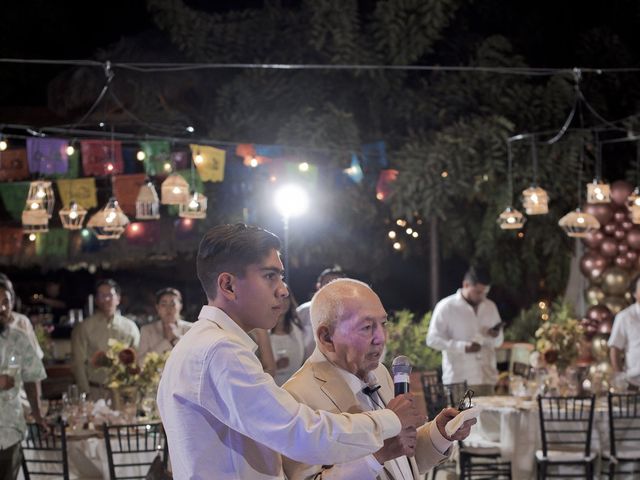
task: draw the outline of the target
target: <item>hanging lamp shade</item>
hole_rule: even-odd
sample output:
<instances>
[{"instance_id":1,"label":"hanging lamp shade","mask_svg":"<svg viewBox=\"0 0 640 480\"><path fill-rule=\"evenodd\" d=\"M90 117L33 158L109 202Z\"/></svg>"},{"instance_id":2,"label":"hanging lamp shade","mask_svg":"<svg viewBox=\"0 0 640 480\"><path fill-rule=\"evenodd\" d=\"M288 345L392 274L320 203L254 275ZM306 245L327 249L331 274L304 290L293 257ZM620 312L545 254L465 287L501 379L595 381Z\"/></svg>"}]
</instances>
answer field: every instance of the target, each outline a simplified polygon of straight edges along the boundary
<instances>
[{"instance_id":1,"label":"hanging lamp shade","mask_svg":"<svg viewBox=\"0 0 640 480\"><path fill-rule=\"evenodd\" d=\"M183 218L200 219L206 218L207 206L207 197L194 191L191 194L188 201L179 205L179 216Z\"/></svg>"},{"instance_id":2,"label":"hanging lamp shade","mask_svg":"<svg viewBox=\"0 0 640 480\"><path fill-rule=\"evenodd\" d=\"M46 211L49 219L51 218L53 211L55 202L55 198L51 182L49 181L38 180L31 182L26 202L28 209L33 210L42 209Z\"/></svg>"},{"instance_id":3,"label":"hanging lamp shade","mask_svg":"<svg viewBox=\"0 0 640 480\"><path fill-rule=\"evenodd\" d=\"M118 239L124 231L126 226L130 221L120 208L116 199L112 196L107 203L104 208L99 211L90 218L87 225L94 233L99 240Z\"/></svg>"},{"instance_id":4,"label":"hanging lamp shade","mask_svg":"<svg viewBox=\"0 0 640 480\"><path fill-rule=\"evenodd\" d=\"M546 191L540 187L535 185L522 191L522 198L523 206L527 215L539 215L548 213L548 203L549 199Z\"/></svg>"},{"instance_id":5,"label":"hanging lamp shade","mask_svg":"<svg viewBox=\"0 0 640 480\"><path fill-rule=\"evenodd\" d=\"M579 208L574 211L570 212L559 220L558 224L565 232L568 236L581 238L586 236L589 233L596 231L600 228L600 224L596 217L586 212L582 212L580 208Z\"/></svg>"},{"instance_id":6,"label":"hanging lamp shade","mask_svg":"<svg viewBox=\"0 0 640 480\"><path fill-rule=\"evenodd\" d=\"M526 219L521 212L509 206L500 214L497 221L501 229L506 230L512 230L521 229L526 221Z\"/></svg>"},{"instance_id":7,"label":"hanging lamp shade","mask_svg":"<svg viewBox=\"0 0 640 480\"><path fill-rule=\"evenodd\" d=\"M70 230L78 230L82 228L85 217L87 213L87 210L74 201L70 201L69 207L61 209L59 213L63 228Z\"/></svg>"},{"instance_id":8,"label":"hanging lamp shade","mask_svg":"<svg viewBox=\"0 0 640 480\"><path fill-rule=\"evenodd\" d=\"M159 199L153 183L151 181L147 181L140 189L136 201L136 219L143 220L158 219L160 218L159 207Z\"/></svg>"},{"instance_id":9,"label":"hanging lamp shade","mask_svg":"<svg viewBox=\"0 0 640 480\"><path fill-rule=\"evenodd\" d=\"M161 186L161 203L167 205L179 205L189 201L189 185L183 177L177 173L172 173L164 180Z\"/></svg>"},{"instance_id":10,"label":"hanging lamp shade","mask_svg":"<svg viewBox=\"0 0 640 480\"><path fill-rule=\"evenodd\" d=\"M640 187L636 187L633 191L627 198L626 205L630 213L631 219L634 224L640 224Z\"/></svg>"},{"instance_id":11,"label":"hanging lamp shade","mask_svg":"<svg viewBox=\"0 0 640 480\"><path fill-rule=\"evenodd\" d=\"M610 203L611 199L610 189L610 185L597 178L595 178L592 183L587 184L587 203L594 204L606 203Z\"/></svg>"},{"instance_id":12,"label":"hanging lamp shade","mask_svg":"<svg viewBox=\"0 0 640 480\"><path fill-rule=\"evenodd\" d=\"M43 209L25 209L22 213L22 220L23 232L24 234L39 233L44 233L48 232L48 224L49 218L47 212Z\"/></svg>"}]
</instances>

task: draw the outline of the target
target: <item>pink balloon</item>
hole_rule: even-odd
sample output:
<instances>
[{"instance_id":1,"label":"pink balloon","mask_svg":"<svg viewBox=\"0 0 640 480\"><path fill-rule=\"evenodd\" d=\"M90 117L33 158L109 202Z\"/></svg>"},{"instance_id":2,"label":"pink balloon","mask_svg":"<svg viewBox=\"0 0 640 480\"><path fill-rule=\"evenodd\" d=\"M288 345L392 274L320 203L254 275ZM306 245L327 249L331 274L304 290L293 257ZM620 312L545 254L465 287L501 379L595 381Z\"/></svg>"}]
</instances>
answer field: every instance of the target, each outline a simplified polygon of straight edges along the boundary
<instances>
[{"instance_id":1,"label":"pink balloon","mask_svg":"<svg viewBox=\"0 0 640 480\"><path fill-rule=\"evenodd\" d=\"M585 317L599 324L606 320L611 320L613 317L610 310L604 305L596 305L590 307L586 312Z\"/></svg>"},{"instance_id":2,"label":"pink balloon","mask_svg":"<svg viewBox=\"0 0 640 480\"><path fill-rule=\"evenodd\" d=\"M637 262L638 258L639 257L638 252L631 250L629 252L628 250L625 254L627 258L632 264L633 265Z\"/></svg>"},{"instance_id":3,"label":"pink balloon","mask_svg":"<svg viewBox=\"0 0 640 480\"><path fill-rule=\"evenodd\" d=\"M601 274L611 261L596 251L588 252L589 253L584 254L580 261L580 267L581 271L586 277L590 278L594 278L600 276Z\"/></svg>"},{"instance_id":4,"label":"pink balloon","mask_svg":"<svg viewBox=\"0 0 640 480\"><path fill-rule=\"evenodd\" d=\"M614 210L611 204L607 203L608 204L589 204L585 205L583 209L584 211L593 215L596 217L601 225L605 225L612 219Z\"/></svg>"},{"instance_id":5,"label":"pink balloon","mask_svg":"<svg viewBox=\"0 0 640 480\"><path fill-rule=\"evenodd\" d=\"M626 231L630 231L633 227L634 224L630 221L628 220L621 223L622 228Z\"/></svg>"},{"instance_id":6,"label":"pink balloon","mask_svg":"<svg viewBox=\"0 0 640 480\"><path fill-rule=\"evenodd\" d=\"M623 242L618 243L617 248L618 252L621 253L626 253L629 251L629 247L624 240Z\"/></svg>"},{"instance_id":7,"label":"pink balloon","mask_svg":"<svg viewBox=\"0 0 640 480\"><path fill-rule=\"evenodd\" d=\"M600 230L596 230L587 234L582 240L583 244L588 247L594 249L598 248L605 237L604 233Z\"/></svg>"},{"instance_id":8,"label":"pink balloon","mask_svg":"<svg viewBox=\"0 0 640 480\"><path fill-rule=\"evenodd\" d=\"M630 230L628 231L626 237L626 241L630 248L636 250L640 249L640 228L635 226Z\"/></svg>"},{"instance_id":9,"label":"pink balloon","mask_svg":"<svg viewBox=\"0 0 640 480\"><path fill-rule=\"evenodd\" d=\"M613 217L615 222L620 224L624 222L629 220L628 213L625 208L625 210L616 210L614 213Z\"/></svg>"},{"instance_id":10,"label":"pink balloon","mask_svg":"<svg viewBox=\"0 0 640 480\"><path fill-rule=\"evenodd\" d=\"M605 238L602 242L600 247L600 251L603 256L610 258L616 256L618 252L617 243L614 239L610 238Z\"/></svg>"},{"instance_id":11,"label":"pink balloon","mask_svg":"<svg viewBox=\"0 0 640 480\"><path fill-rule=\"evenodd\" d=\"M603 228L604 232L608 235L613 235L613 234L617 227L617 225L615 222L612 222L605 224Z\"/></svg>"},{"instance_id":12,"label":"pink balloon","mask_svg":"<svg viewBox=\"0 0 640 480\"><path fill-rule=\"evenodd\" d=\"M601 322L598 327L598 333L602 334L603 335L609 335L611 332L613 321L612 319L608 319Z\"/></svg>"},{"instance_id":13,"label":"pink balloon","mask_svg":"<svg viewBox=\"0 0 640 480\"><path fill-rule=\"evenodd\" d=\"M633 191L633 185L626 181L622 180L618 180L611 184L611 198L614 203L619 206L625 206L627 198Z\"/></svg>"},{"instance_id":14,"label":"pink balloon","mask_svg":"<svg viewBox=\"0 0 640 480\"><path fill-rule=\"evenodd\" d=\"M619 241L625 238L627 232L620 226L616 228L613 233L614 238Z\"/></svg>"},{"instance_id":15,"label":"pink balloon","mask_svg":"<svg viewBox=\"0 0 640 480\"><path fill-rule=\"evenodd\" d=\"M614 260L615 265L623 269L627 269L631 268L633 264L629 260L626 255L618 255Z\"/></svg>"}]
</instances>

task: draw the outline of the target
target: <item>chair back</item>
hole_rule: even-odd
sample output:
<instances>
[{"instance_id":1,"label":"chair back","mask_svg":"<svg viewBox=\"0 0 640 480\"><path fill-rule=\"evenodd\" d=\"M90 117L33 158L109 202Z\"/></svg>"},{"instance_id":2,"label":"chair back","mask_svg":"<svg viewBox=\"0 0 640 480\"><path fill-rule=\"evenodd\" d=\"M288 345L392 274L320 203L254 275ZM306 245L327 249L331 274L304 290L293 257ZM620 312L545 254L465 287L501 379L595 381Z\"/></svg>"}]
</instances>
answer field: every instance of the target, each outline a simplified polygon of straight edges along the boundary
<instances>
[{"instance_id":1,"label":"chair back","mask_svg":"<svg viewBox=\"0 0 640 480\"><path fill-rule=\"evenodd\" d=\"M103 425L103 430L108 459L110 478L114 480L121 478L133 479L137 478L144 479L156 456L161 453L163 467L166 469L168 461L168 446L165 433L161 423L146 423L122 425Z\"/></svg>"},{"instance_id":2,"label":"chair back","mask_svg":"<svg viewBox=\"0 0 640 480\"><path fill-rule=\"evenodd\" d=\"M423 390L427 409L428 419L433 420L443 408L451 406L457 406L459 401L463 398L467 388L467 381L463 382L447 384L443 384L438 381L433 382L432 378L423 374L422 378Z\"/></svg>"},{"instance_id":3,"label":"chair back","mask_svg":"<svg viewBox=\"0 0 640 480\"><path fill-rule=\"evenodd\" d=\"M584 449L584 455L588 457L591 453L591 442L594 414L595 396L565 396L543 397L539 395L537 399L538 404L543 455L547 456L549 450L572 451L579 451Z\"/></svg>"},{"instance_id":4,"label":"chair back","mask_svg":"<svg viewBox=\"0 0 640 480\"><path fill-rule=\"evenodd\" d=\"M30 480L31 476L48 476L68 480L69 476L68 457L67 452L66 433L64 424L61 422L50 426L51 430L48 434L44 435L37 423L28 423L26 437L21 446L23 451L22 466L25 480Z\"/></svg>"},{"instance_id":5,"label":"chair back","mask_svg":"<svg viewBox=\"0 0 640 480\"><path fill-rule=\"evenodd\" d=\"M610 453L612 458L617 456L617 453L625 451L638 451L638 445L640 445L640 393L614 394L609 391L608 398L609 432L610 444Z\"/></svg>"}]
</instances>

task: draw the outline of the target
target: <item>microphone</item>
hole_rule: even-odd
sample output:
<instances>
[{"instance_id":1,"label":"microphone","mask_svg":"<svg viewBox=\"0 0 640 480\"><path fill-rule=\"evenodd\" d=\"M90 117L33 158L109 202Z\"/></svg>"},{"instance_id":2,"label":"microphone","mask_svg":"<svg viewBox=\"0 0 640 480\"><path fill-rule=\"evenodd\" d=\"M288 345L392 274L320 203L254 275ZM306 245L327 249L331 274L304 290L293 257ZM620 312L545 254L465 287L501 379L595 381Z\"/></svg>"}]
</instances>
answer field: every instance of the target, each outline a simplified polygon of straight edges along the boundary
<instances>
[{"instance_id":1,"label":"microphone","mask_svg":"<svg viewBox=\"0 0 640 480\"><path fill-rule=\"evenodd\" d=\"M410 361L406 356L400 355L393 360L391 369L392 371L394 382L394 395L397 396L409 392L409 379L412 367Z\"/></svg>"}]
</instances>

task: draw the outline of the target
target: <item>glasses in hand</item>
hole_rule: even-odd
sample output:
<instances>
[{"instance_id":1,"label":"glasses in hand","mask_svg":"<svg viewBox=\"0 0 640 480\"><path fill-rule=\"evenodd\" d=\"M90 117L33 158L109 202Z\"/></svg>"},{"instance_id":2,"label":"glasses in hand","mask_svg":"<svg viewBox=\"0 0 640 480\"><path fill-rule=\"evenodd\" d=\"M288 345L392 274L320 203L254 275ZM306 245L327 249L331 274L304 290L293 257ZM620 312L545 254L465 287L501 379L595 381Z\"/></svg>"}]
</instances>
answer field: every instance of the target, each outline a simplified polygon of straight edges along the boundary
<instances>
[{"instance_id":1,"label":"glasses in hand","mask_svg":"<svg viewBox=\"0 0 640 480\"><path fill-rule=\"evenodd\" d=\"M473 406L472 402L472 398L474 394L474 391L470 389L467 389L463 397L459 403L457 407L459 411L462 411L470 408Z\"/></svg>"}]
</instances>

